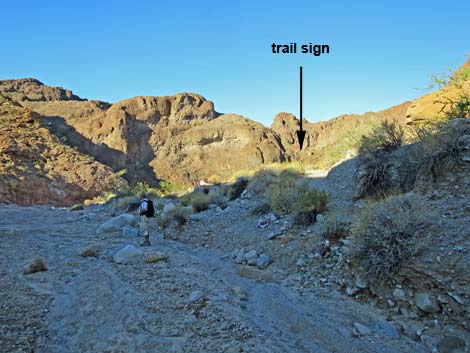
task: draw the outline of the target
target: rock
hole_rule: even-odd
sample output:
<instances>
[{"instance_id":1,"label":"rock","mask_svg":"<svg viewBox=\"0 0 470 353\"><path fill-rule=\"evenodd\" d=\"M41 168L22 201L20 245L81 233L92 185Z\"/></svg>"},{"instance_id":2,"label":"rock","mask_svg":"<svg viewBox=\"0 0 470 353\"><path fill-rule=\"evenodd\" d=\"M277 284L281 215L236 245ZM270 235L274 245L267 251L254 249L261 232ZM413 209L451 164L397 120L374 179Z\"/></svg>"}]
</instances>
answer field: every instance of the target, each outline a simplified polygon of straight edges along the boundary
<instances>
[{"instance_id":1,"label":"rock","mask_svg":"<svg viewBox=\"0 0 470 353\"><path fill-rule=\"evenodd\" d=\"M118 251L113 255L113 260L115 263L122 264L126 264L134 262L141 258L143 254L143 251L135 246L131 244L128 244Z\"/></svg>"},{"instance_id":2,"label":"rock","mask_svg":"<svg viewBox=\"0 0 470 353\"><path fill-rule=\"evenodd\" d=\"M273 231L271 232L266 236L268 240L270 240L274 239L279 236L282 235L282 232L278 231Z\"/></svg>"},{"instance_id":3,"label":"rock","mask_svg":"<svg viewBox=\"0 0 470 353\"><path fill-rule=\"evenodd\" d=\"M316 223L320 224L324 224L325 220L324 216L322 214L318 214L316 217Z\"/></svg>"},{"instance_id":4,"label":"rock","mask_svg":"<svg viewBox=\"0 0 470 353\"><path fill-rule=\"evenodd\" d=\"M426 346L430 348L432 348L434 346L435 342L434 338L432 336L426 335L421 335L420 337L420 341Z\"/></svg>"},{"instance_id":5,"label":"rock","mask_svg":"<svg viewBox=\"0 0 470 353\"><path fill-rule=\"evenodd\" d=\"M396 303L390 299L387 299L387 305L392 308L395 307Z\"/></svg>"},{"instance_id":6,"label":"rock","mask_svg":"<svg viewBox=\"0 0 470 353\"><path fill-rule=\"evenodd\" d=\"M466 342L462 339L458 337L454 336L446 336L444 337L438 341L437 346L437 351L440 353L462 353L466 352Z\"/></svg>"},{"instance_id":7,"label":"rock","mask_svg":"<svg viewBox=\"0 0 470 353\"><path fill-rule=\"evenodd\" d=\"M84 208L83 204L74 204L71 208L70 206L70 211L76 211L83 210Z\"/></svg>"},{"instance_id":8,"label":"rock","mask_svg":"<svg viewBox=\"0 0 470 353\"><path fill-rule=\"evenodd\" d=\"M460 159L465 162L470 162L470 135L463 135L465 136L460 136L457 140L457 147L461 153Z\"/></svg>"},{"instance_id":9,"label":"rock","mask_svg":"<svg viewBox=\"0 0 470 353\"><path fill-rule=\"evenodd\" d=\"M82 220L89 220L93 219L98 215L94 212L91 212L87 213L83 215L79 218L80 222Z\"/></svg>"},{"instance_id":10,"label":"rock","mask_svg":"<svg viewBox=\"0 0 470 353\"><path fill-rule=\"evenodd\" d=\"M191 293L189 299L189 303L193 303L204 297L204 293L200 290L196 290Z\"/></svg>"},{"instance_id":11,"label":"rock","mask_svg":"<svg viewBox=\"0 0 470 353\"><path fill-rule=\"evenodd\" d=\"M122 235L126 237L135 237L139 235L138 233L138 229L134 227L125 225L122 230Z\"/></svg>"},{"instance_id":12,"label":"rock","mask_svg":"<svg viewBox=\"0 0 470 353\"><path fill-rule=\"evenodd\" d=\"M177 207L172 203L169 203L164 206L161 214L161 218L164 219L168 216L169 212L170 212Z\"/></svg>"},{"instance_id":13,"label":"rock","mask_svg":"<svg viewBox=\"0 0 470 353\"><path fill-rule=\"evenodd\" d=\"M398 300L403 301L407 300L406 299L406 294L404 290L400 288L395 288L393 292L393 297Z\"/></svg>"},{"instance_id":14,"label":"rock","mask_svg":"<svg viewBox=\"0 0 470 353\"><path fill-rule=\"evenodd\" d=\"M260 269L264 270L265 269L271 264L272 260L270 256L265 254L261 254L258 258L256 264L256 266Z\"/></svg>"},{"instance_id":15,"label":"rock","mask_svg":"<svg viewBox=\"0 0 470 353\"><path fill-rule=\"evenodd\" d=\"M120 231L126 226L133 226L137 224L137 217L133 215L129 214L123 214L116 217L115 217L104 223L97 228L96 233L99 234L111 232Z\"/></svg>"},{"instance_id":16,"label":"rock","mask_svg":"<svg viewBox=\"0 0 470 353\"><path fill-rule=\"evenodd\" d=\"M392 325L385 321L379 321L375 327L375 331L384 336L389 337L399 337L399 332L397 328L393 325Z\"/></svg>"},{"instance_id":17,"label":"rock","mask_svg":"<svg viewBox=\"0 0 470 353\"><path fill-rule=\"evenodd\" d=\"M245 257L244 250L243 248L239 250L238 253L235 258L235 262L238 264L242 264L246 263L246 259Z\"/></svg>"},{"instance_id":18,"label":"rock","mask_svg":"<svg viewBox=\"0 0 470 353\"><path fill-rule=\"evenodd\" d=\"M420 332L419 328L417 326L401 321L398 322L398 323L401 329L401 332L408 337L415 341L418 341L419 339L418 331L419 332Z\"/></svg>"},{"instance_id":19,"label":"rock","mask_svg":"<svg viewBox=\"0 0 470 353\"><path fill-rule=\"evenodd\" d=\"M305 260L301 258L296 261L296 266L299 267L304 267L306 264Z\"/></svg>"},{"instance_id":20,"label":"rock","mask_svg":"<svg viewBox=\"0 0 470 353\"><path fill-rule=\"evenodd\" d=\"M347 287L346 290L346 292L348 296L352 296L356 294L359 290L358 288Z\"/></svg>"},{"instance_id":21,"label":"rock","mask_svg":"<svg viewBox=\"0 0 470 353\"><path fill-rule=\"evenodd\" d=\"M357 332L358 334L362 336L366 335L370 335L372 332L372 330L366 326L360 323L356 323L358 322L354 323L354 328Z\"/></svg>"},{"instance_id":22,"label":"rock","mask_svg":"<svg viewBox=\"0 0 470 353\"><path fill-rule=\"evenodd\" d=\"M244 255L244 256L246 260L248 265L255 266L257 263L257 258L258 258L256 250L252 250L248 252Z\"/></svg>"},{"instance_id":23,"label":"rock","mask_svg":"<svg viewBox=\"0 0 470 353\"><path fill-rule=\"evenodd\" d=\"M427 292L423 291L420 291L415 294L415 303L418 308L422 311L428 313L436 313L440 311L440 307L436 301L432 299L431 295Z\"/></svg>"},{"instance_id":24,"label":"rock","mask_svg":"<svg viewBox=\"0 0 470 353\"><path fill-rule=\"evenodd\" d=\"M245 300L245 302L248 298L247 297L247 292L242 287L238 286L234 286L231 291L232 291L233 294L241 300Z\"/></svg>"},{"instance_id":25,"label":"rock","mask_svg":"<svg viewBox=\"0 0 470 353\"><path fill-rule=\"evenodd\" d=\"M446 293L456 302L459 304L464 305L464 300L460 297L457 295L450 292Z\"/></svg>"}]
</instances>

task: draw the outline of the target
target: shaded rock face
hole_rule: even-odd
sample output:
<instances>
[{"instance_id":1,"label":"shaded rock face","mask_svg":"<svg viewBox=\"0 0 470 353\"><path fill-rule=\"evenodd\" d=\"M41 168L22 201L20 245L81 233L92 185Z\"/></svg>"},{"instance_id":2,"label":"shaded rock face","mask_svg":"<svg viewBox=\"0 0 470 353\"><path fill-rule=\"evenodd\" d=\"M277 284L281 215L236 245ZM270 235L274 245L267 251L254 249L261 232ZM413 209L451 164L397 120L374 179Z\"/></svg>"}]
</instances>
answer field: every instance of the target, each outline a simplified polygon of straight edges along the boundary
<instances>
[{"instance_id":1,"label":"shaded rock face","mask_svg":"<svg viewBox=\"0 0 470 353\"><path fill-rule=\"evenodd\" d=\"M126 186L127 182L114 174L111 168L100 163L66 145L45 128L40 126L40 116L32 111L16 106L4 101L0 102L0 202L8 202L20 204L50 204L70 206L87 198L92 198L112 188L122 188Z\"/></svg>"},{"instance_id":2,"label":"shaded rock face","mask_svg":"<svg viewBox=\"0 0 470 353\"><path fill-rule=\"evenodd\" d=\"M221 115L215 111L213 103L196 94L181 93L174 96L160 97L136 97L124 100L111 105L103 102L70 100L58 101L22 101L21 104L41 114L43 123L53 134L65 140L79 151L92 156L97 160L109 166L115 171L127 169L126 177L131 183L146 181L151 185L157 185L160 179L186 184L195 184L212 176L227 178L238 170L258 168L262 163L280 162L286 160L281 142L276 133L258 123L237 115Z\"/></svg>"}]
</instances>

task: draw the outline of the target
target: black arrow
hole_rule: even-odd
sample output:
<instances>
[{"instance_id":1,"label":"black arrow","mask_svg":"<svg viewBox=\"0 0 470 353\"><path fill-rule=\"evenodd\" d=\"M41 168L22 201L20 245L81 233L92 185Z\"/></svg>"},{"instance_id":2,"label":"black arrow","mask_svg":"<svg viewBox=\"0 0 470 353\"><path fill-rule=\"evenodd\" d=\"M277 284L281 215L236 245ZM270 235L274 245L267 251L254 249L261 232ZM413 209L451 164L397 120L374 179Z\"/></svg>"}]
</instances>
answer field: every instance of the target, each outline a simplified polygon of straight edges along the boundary
<instances>
[{"instance_id":1,"label":"black arrow","mask_svg":"<svg viewBox=\"0 0 470 353\"><path fill-rule=\"evenodd\" d=\"M303 121L302 113L303 115L302 108L302 92L303 94L302 85L302 76L303 72L302 70L302 66L300 66L300 121L299 130L297 131L296 132L298 139L299 144L300 146L300 150L302 149L305 136L306 135L306 131L303 130L302 119Z\"/></svg>"}]
</instances>

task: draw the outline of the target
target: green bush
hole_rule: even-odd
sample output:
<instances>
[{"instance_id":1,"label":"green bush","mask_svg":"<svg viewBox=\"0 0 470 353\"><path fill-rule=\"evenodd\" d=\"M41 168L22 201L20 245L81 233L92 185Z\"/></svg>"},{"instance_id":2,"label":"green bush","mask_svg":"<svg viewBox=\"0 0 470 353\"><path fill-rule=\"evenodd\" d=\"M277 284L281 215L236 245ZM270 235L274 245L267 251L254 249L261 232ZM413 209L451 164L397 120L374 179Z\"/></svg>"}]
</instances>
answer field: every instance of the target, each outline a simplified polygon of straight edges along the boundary
<instances>
[{"instance_id":1,"label":"green bush","mask_svg":"<svg viewBox=\"0 0 470 353\"><path fill-rule=\"evenodd\" d=\"M299 197L295 202L293 206L293 210L295 217L295 223L305 225L315 223L317 214L323 213L326 209L329 199L328 194L323 190L312 188L302 193Z\"/></svg>"},{"instance_id":2,"label":"green bush","mask_svg":"<svg viewBox=\"0 0 470 353\"><path fill-rule=\"evenodd\" d=\"M175 207L164 214L162 215L159 223L162 228L166 228L168 226L172 223L176 223L176 225L181 226L185 225L187 222L192 212L191 212L190 208L182 206L183 205L176 205Z\"/></svg>"},{"instance_id":3,"label":"green bush","mask_svg":"<svg viewBox=\"0 0 470 353\"><path fill-rule=\"evenodd\" d=\"M211 203L211 199L209 195L202 192L194 192L184 196L181 200L182 204L185 205L191 205L195 213L200 212L207 210L209 206Z\"/></svg>"},{"instance_id":4,"label":"green bush","mask_svg":"<svg viewBox=\"0 0 470 353\"><path fill-rule=\"evenodd\" d=\"M338 215L333 215L326 218L325 225L325 230L323 235L330 240L337 240L346 237L350 235L350 224L345 219L345 218Z\"/></svg>"},{"instance_id":5,"label":"green bush","mask_svg":"<svg viewBox=\"0 0 470 353\"><path fill-rule=\"evenodd\" d=\"M403 128L396 122L391 122L383 121L378 127L374 128L370 134L366 136L362 136L359 147L358 152L362 154L382 152L389 152L394 150L400 147L404 142L405 136Z\"/></svg>"},{"instance_id":6,"label":"green bush","mask_svg":"<svg viewBox=\"0 0 470 353\"><path fill-rule=\"evenodd\" d=\"M247 189L251 194L258 195L264 193L269 187L271 185L275 182L277 178L277 174L273 170L269 169L264 169L256 172L248 184Z\"/></svg>"},{"instance_id":7,"label":"green bush","mask_svg":"<svg viewBox=\"0 0 470 353\"><path fill-rule=\"evenodd\" d=\"M294 211L294 206L301 195L308 191L308 185L297 177L289 173L283 173L278 176L276 181L270 185L266 192L266 194L270 208L277 214L290 213Z\"/></svg>"},{"instance_id":8,"label":"green bush","mask_svg":"<svg viewBox=\"0 0 470 353\"><path fill-rule=\"evenodd\" d=\"M371 204L362 211L356 224L353 228L353 256L371 284L380 284L387 280L391 279L397 274L404 263L411 260L419 250L419 239L428 226L428 219L433 217L425 208L421 199L412 193L399 196L394 196L377 203Z\"/></svg>"}]
</instances>

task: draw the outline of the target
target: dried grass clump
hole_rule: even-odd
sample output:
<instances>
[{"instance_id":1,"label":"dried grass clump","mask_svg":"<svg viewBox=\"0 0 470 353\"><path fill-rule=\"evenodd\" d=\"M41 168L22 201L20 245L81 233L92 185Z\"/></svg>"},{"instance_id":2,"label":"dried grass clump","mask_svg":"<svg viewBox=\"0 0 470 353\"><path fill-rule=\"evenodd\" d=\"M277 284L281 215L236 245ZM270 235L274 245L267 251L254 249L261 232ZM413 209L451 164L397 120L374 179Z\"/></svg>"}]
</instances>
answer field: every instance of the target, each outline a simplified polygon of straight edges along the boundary
<instances>
[{"instance_id":1,"label":"dried grass clump","mask_svg":"<svg viewBox=\"0 0 470 353\"><path fill-rule=\"evenodd\" d=\"M394 277L404 263L411 260L416 254L420 247L420 239L429 225L429 218L432 217L426 210L422 200L414 194L409 193L401 196L392 196L380 202L371 204L363 210L356 225L353 229L353 256L371 284L380 284Z\"/></svg>"},{"instance_id":2,"label":"dried grass clump","mask_svg":"<svg viewBox=\"0 0 470 353\"><path fill-rule=\"evenodd\" d=\"M31 274L39 272L43 272L48 270L43 259L41 258L37 258L33 260L33 261L30 265L25 271L24 273L27 274Z\"/></svg>"}]
</instances>

